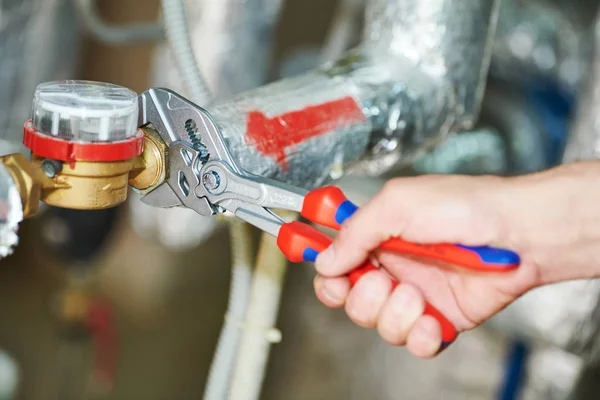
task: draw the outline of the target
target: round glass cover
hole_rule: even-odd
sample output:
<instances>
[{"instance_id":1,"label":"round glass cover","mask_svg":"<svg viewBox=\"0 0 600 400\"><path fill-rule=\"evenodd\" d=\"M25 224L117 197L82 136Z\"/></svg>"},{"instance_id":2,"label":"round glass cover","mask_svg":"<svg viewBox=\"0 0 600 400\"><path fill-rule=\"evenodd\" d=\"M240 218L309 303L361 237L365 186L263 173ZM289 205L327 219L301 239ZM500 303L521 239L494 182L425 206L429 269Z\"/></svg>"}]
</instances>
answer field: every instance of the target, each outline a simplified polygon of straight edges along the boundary
<instances>
[{"instance_id":1,"label":"round glass cover","mask_svg":"<svg viewBox=\"0 0 600 400\"><path fill-rule=\"evenodd\" d=\"M129 89L113 84L88 81L69 80L43 83L38 86L34 96L32 112L32 121L33 129L41 134L69 141L88 143L104 142L108 143L126 140L137 136L138 106L137 94Z\"/></svg>"}]
</instances>

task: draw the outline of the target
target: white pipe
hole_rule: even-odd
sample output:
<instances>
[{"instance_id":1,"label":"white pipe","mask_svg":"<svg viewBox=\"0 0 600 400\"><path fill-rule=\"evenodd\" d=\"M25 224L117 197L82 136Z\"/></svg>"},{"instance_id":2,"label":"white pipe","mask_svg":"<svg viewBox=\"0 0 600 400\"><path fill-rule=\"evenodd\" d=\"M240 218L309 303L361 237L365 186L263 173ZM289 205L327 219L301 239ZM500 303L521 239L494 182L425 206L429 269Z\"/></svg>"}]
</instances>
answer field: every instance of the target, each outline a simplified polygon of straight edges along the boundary
<instances>
[{"instance_id":1,"label":"white pipe","mask_svg":"<svg viewBox=\"0 0 600 400\"><path fill-rule=\"evenodd\" d=\"M230 242L232 258L232 273L227 315L223 325L214 356L204 393L204 400L222 400L226 398L235 361L241 332L240 325L235 321L243 321L246 311L246 306L250 290L252 274L252 257L251 228L249 224L233 220L230 223Z\"/></svg>"},{"instance_id":2,"label":"white pipe","mask_svg":"<svg viewBox=\"0 0 600 400\"><path fill-rule=\"evenodd\" d=\"M237 362L232 381L229 399L234 400L255 400L259 399L269 355L271 344L281 342L281 332L274 327L278 315L281 293L287 266L287 261L277 246L276 239L267 234L263 234L257 260L246 318L243 324L244 334L240 343Z\"/></svg>"},{"instance_id":3,"label":"white pipe","mask_svg":"<svg viewBox=\"0 0 600 400\"><path fill-rule=\"evenodd\" d=\"M184 0L162 0L162 6L163 16L165 23L165 28L168 40L178 64L183 79L189 91L189 95L194 102L200 105L204 105L210 101L212 96L202 76L195 57L191 41L186 15Z\"/></svg>"}]
</instances>

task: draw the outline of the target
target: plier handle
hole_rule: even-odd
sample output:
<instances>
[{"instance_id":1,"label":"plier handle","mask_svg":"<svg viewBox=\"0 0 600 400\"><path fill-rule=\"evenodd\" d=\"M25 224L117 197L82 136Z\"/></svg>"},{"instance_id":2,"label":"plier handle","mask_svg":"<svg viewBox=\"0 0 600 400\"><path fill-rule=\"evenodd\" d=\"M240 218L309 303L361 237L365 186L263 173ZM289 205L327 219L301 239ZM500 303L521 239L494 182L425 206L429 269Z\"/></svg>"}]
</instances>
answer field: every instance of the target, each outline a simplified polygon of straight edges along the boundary
<instances>
[{"instance_id":1,"label":"plier handle","mask_svg":"<svg viewBox=\"0 0 600 400\"><path fill-rule=\"evenodd\" d=\"M336 230L359 209L350 202L339 188L331 186L309 191L274 180L250 174L238 166L228 149L227 144L216 125L206 111L175 93L164 89L152 89L140 96L140 126L151 123L169 147L169 177L164 184L147 194L142 201L158 207L183 206L191 208L203 215L213 215L218 213L229 212L277 238L277 245L290 262L314 262L319 254L332 244L332 238L310 225L298 221L286 222L270 209L283 209L298 212L306 219L316 224ZM520 257L512 251L488 247L472 247L450 244L423 245L396 238L382 243L379 248L444 262L480 272L505 272L518 268ZM442 348L455 341L458 333L452 323L434 307L428 304L424 313L432 316L440 323L442 330ZM348 275L353 286L365 273L378 268L369 261Z\"/></svg>"}]
</instances>

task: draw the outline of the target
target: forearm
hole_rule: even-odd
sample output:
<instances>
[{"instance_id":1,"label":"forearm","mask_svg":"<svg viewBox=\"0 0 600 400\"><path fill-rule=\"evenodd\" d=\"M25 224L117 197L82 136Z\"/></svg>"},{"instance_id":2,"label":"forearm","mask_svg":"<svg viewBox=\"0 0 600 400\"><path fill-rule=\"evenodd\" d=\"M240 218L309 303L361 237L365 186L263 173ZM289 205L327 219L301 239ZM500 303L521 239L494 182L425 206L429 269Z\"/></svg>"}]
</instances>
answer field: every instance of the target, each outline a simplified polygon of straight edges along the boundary
<instances>
[{"instance_id":1,"label":"forearm","mask_svg":"<svg viewBox=\"0 0 600 400\"><path fill-rule=\"evenodd\" d=\"M509 179L498 185L494 195L497 208L503 215L499 218L504 221L501 236L506 243L520 252L539 267L541 284L568 280L600 277L600 161L593 161L564 165L542 173Z\"/></svg>"}]
</instances>

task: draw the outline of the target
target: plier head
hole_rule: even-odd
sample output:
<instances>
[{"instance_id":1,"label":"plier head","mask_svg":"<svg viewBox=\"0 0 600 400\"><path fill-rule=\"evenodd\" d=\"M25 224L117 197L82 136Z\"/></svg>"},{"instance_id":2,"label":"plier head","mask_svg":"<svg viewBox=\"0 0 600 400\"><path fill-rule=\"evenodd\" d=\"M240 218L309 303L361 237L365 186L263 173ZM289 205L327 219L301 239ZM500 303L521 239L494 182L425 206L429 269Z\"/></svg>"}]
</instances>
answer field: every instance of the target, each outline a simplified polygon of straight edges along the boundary
<instances>
[{"instance_id":1,"label":"plier head","mask_svg":"<svg viewBox=\"0 0 600 400\"><path fill-rule=\"evenodd\" d=\"M211 174L203 174L203 167L210 161L220 161L236 172L240 171L229 151L226 142L214 121L206 110L171 90L160 88L152 88L139 95L139 112L138 127L152 125L168 148L167 175L165 182L144 196L141 201L156 207L171 207L182 206L192 209L203 216L210 216L222 211L206 197L205 187L202 183L203 175L209 181L214 178Z\"/></svg>"}]
</instances>

